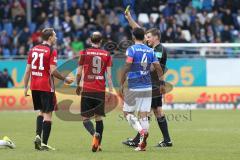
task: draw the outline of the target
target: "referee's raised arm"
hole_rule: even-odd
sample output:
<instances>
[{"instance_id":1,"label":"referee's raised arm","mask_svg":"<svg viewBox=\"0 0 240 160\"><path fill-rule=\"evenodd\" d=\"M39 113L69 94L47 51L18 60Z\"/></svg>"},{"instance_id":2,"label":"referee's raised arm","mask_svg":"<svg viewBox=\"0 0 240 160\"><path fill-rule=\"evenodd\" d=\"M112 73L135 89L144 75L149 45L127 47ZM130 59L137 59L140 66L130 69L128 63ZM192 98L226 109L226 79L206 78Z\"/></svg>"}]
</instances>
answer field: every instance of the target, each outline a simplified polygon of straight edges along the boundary
<instances>
[{"instance_id":1,"label":"referee's raised arm","mask_svg":"<svg viewBox=\"0 0 240 160\"><path fill-rule=\"evenodd\" d=\"M132 17L129 9L131 7L128 6L125 11L124 13L127 20L128 20L129 24L132 28L132 29L136 28L140 28L142 27L138 24L137 23Z\"/></svg>"}]
</instances>

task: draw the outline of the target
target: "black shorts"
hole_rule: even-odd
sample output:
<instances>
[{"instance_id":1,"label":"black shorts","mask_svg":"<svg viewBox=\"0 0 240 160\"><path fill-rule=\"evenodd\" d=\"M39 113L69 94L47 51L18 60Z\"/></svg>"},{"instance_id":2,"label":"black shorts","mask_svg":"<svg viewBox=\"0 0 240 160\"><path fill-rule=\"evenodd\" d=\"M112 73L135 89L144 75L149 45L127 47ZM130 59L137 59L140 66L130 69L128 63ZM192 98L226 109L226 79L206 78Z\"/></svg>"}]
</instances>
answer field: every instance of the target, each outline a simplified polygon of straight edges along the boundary
<instances>
[{"instance_id":1,"label":"black shorts","mask_svg":"<svg viewBox=\"0 0 240 160\"><path fill-rule=\"evenodd\" d=\"M56 97L54 92L48 92L42 91L32 90L32 97L34 108L34 110L39 110L43 112L44 113L46 113L51 112L55 110L56 102Z\"/></svg>"},{"instance_id":2,"label":"black shorts","mask_svg":"<svg viewBox=\"0 0 240 160\"><path fill-rule=\"evenodd\" d=\"M153 87L152 90L152 99L151 108L156 109L158 107L162 107L162 94L160 94L160 90L159 87Z\"/></svg>"},{"instance_id":3,"label":"black shorts","mask_svg":"<svg viewBox=\"0 0 240 160\"><path fill-rule=\"evenodd\" d=\"M105 116L105 112L104 108L105 104L105 92L82 92L81 97L81 115L85 117L90 117L88 118L95 116L93 115Z\"/></svg>"}]
</instances>

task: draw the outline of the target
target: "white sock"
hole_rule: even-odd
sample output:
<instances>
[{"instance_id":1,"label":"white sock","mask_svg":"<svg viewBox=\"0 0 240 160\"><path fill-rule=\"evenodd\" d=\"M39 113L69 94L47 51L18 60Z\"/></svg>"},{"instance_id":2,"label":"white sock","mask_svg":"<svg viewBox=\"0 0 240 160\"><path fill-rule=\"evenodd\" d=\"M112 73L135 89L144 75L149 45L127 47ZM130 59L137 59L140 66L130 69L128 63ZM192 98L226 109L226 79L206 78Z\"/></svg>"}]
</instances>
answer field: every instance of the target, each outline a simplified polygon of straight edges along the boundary
<instances>
[{"instance_id":1,"label":"white sock","mask_svg":"<svg viewBox=\"0 0 240 160\"><path fill-rule=\"evenodd\" d=\"M127 120L130 126L132 126L135 130L139 132L142 131L143 128L142 127L136 116L135 116L132 114L128 114L126 117Z\"/></svg>"},{"instance_id":2,"label":"white sock","mask_svg":"<svg viewBox=\"0 0 240 160\"><path fill-rule=\"evenodd\" d=\"M8 142L4 140L0 140L0 147L4 147L8 146Z\"/></svg>"},{"instance_id":3,"label":"white sock","mask_svg":"<svg viewBox=\"0 0 240 160\"><path fill-rule=\"evenodd\" d=\"M145 118L140 118L140 120L139 120L143 130L144 130L145 133L148 132L149 128L149 124L148 117L143 117Z\"/></svg>"}]
</instances>

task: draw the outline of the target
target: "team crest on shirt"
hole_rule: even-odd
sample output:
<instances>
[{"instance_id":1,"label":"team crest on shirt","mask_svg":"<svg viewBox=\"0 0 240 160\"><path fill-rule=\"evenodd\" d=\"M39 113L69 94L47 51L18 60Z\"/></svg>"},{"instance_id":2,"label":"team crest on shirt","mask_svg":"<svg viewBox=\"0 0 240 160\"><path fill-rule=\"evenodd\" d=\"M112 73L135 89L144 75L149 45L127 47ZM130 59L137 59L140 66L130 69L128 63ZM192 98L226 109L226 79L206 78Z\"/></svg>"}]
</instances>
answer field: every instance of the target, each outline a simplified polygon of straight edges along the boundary
<instances>
[{"instance_id":1,"label":"team crest on shirt","mask_svg":"<svg viewBox=\"0 0 240 160\"><path fill-rule=\"evenodd\" d=\"M162 58L162 52L155 52L156 57L158 58Z\"/></svg>"}]
</instances>

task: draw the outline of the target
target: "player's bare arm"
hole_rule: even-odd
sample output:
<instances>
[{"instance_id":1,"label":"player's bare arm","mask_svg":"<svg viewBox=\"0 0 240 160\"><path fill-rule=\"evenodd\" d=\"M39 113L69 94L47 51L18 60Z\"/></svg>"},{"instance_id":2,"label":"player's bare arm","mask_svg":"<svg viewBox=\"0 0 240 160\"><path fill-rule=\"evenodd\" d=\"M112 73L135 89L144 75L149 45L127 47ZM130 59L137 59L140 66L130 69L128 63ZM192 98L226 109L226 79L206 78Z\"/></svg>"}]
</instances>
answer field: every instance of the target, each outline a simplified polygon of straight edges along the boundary
<instances>
[{"instance_id":1,"label":"player's bare arm","mask_svg":"<svg viewBox=\"0 0 240 160\"><path fill-rule=\"evenodd\" d=\"M111 99L111 94L113 91L113 85L111 71L111 67L107 67L106 74L107 72L107 78L109 90L108 94L106 94L106 97L108 101Z\"/></svg>"},{"instance_id":2,"label":"player's bare arm","mask_svg":"<svg viewBox=\"0 0 240 160\"><path fill-rule=\"evenodd\" d=\"M133 63L126 63L124 67L123 68L121 75L120 81L120 85L123 86L126 79L126 74L130 71L131 65Z\"/></svg>"},{"instance_id":3,"label":"player's bare arm","mask_svg":"<svg viewBox=\"0 0 240 160\"><path fill-rule=\"evenodd\" d=\"M122 98L123 93L123 89L124 83L126 80L126 76L129 71L130 71L132 63L126 62L125 67L124 65L123 69L121 73L120 80L120 88L119 93Z\"/></svg>"},{"instance_id":4,"label":"player's bare arm","mask_svg":"<svg viewBox=\"0 0 240 160\"><path fill-rule=\"evenodd\" d=\"M76 92L77 95L80 95L81 91L80 83L82 75L82 71L83 67L81 66L82 65L78 66L76 80L77 87Z\"/></svg>"},{"instance_id":5,"label":"player's bare arm","mask_svg":"<svg viewBox=\"0 0 240 160\"><path fill-rule=\"evenodd\" d=\"M132 18L129 8L129 6L128 6L125 11L125 16L129 23L129 24L132 28L132 29L136 28L140 28L142 27L138 25L140 24L136 24L138 23Z\"/></svg>"},{"instance_id":6,"label":"player's bare arm","mask_svg":"<svg viewBox=\"0 0 240 160\"><path fill-rule=\"evenodd\" d=\"M112 92L113 90L113 85L111 71L111 67L107 67L107 77L109 89L109 92Z\"/></svg>"},{"instance_id":7,"label":"player's bare arm","mask_svg":"<svg viewBox=\"0 0 240 160\"><path fill-rule=\"evenodd\" d=\"M69 77L66 77L61 74L57 69L56 65L50 65L50 70L52 75L58 79L63 81L68 84L71 84L74 80Z\"/></svg>"},{"instance_id":8,"label":"player's bare arm","mask_svg":"<svg viewBox=\"0 0 240 160\"><path fill-rule=\"evenodd\" d=\"M28 84L30 77L31 68L30 64L27 64L27 65L24 77L24 95L26 96L30 96L27 94L28 90Z\"/></svg>"}]
</instances>

